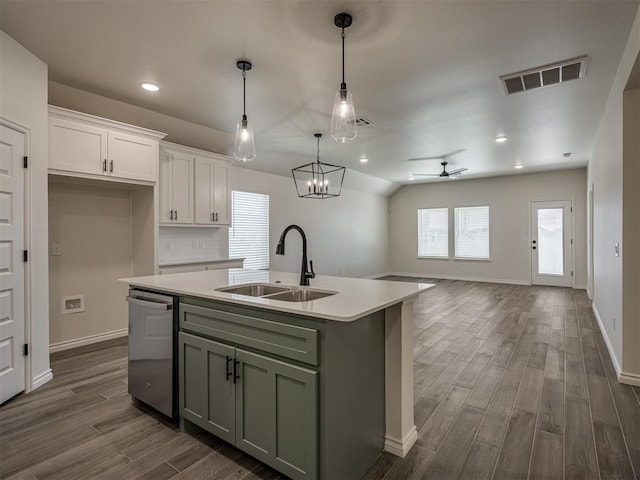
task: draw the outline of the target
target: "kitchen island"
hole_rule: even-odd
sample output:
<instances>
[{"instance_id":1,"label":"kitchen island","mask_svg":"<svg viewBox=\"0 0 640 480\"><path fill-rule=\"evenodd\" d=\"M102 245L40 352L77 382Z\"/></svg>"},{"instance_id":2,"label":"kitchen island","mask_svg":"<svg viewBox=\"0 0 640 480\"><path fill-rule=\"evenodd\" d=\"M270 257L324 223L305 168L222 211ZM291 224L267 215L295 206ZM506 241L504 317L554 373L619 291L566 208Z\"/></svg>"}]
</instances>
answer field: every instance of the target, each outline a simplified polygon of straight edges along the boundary
<instances>
[{"instance_id":1,"label":"kitchen island","mask_svg":"<svg viewBox=\"0 0 640 480\"><path fill-rule=\"evenodd\" d=\"M292 273L234 269L121 279L132 286L180 296L179 364L180 416L184 427L194 424L217 435L293 478L360 478L383 449L399 456L405 456L418 438L413 418L413 300L433 285L317 275L309 287L298 287L299 275ZM268 294L286 287L296 290L311 290L325 297L301 302L279 300L281 294ZM246 284L262 285L264 296L250 296L219 290Z\"/></svg>"}]
</instances>

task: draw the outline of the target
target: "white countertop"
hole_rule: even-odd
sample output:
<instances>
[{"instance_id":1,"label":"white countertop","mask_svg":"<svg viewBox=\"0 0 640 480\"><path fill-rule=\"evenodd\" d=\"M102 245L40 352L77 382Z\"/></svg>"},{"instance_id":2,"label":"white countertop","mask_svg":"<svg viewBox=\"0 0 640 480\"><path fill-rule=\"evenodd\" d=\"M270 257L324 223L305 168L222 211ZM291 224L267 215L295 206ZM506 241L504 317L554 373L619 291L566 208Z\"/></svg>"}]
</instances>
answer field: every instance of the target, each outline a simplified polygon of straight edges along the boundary
<instances>
[{"instance_id":1,"label":"white countertop","mask_svg":"<svg viewBox=\"0 0 640 480\"><path fill-rule=\"evenodd\" d=\"M339 277L319 275L310 280L310 287L299 287L299 273L280 272L244 269L223 269L205 271L137 277L120 279L119 281L133 285L180 295L187 295L231 303L337 321L352 321L374 312L414 297L433 287L433 284L389 281L370 279ZM249 283L278 283L287 286L337 292L337 294L308 302L290 302L219 292L215 289Z\"/></svg>"},{"instance_id":2,"label":"white countertop","mask_svg":"<svg viewBox=\"0 0 640 480\"><path fill-rule=\"evenodd\" d=\"M244 257L239 258L233 258L206 260L201 259L193 260L175 260L163 262L159 262L158 266L161 267L179 266L186 265L212 264L233 262L244 261Z\"/></svg>"}]
</instances>

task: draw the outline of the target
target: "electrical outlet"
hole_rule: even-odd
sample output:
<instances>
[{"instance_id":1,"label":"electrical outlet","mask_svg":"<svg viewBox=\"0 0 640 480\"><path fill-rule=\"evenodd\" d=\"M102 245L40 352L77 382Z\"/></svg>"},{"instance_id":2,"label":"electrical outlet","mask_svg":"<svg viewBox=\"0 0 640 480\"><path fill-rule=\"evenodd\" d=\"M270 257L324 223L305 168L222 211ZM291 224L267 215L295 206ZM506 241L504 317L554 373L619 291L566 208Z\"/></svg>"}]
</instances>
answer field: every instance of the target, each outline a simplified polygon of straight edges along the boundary
<instances>
[{"instance_id":1,"label":"electrical outlet","mask_svg":"<svg viewBox=\"0 0 640 480\"><path fill-rule=\"evenodd\" d=\"M618 257L620 256L620 252L619 243L617 242L614 244L614 248L615 256Z\"/></svg>"},{"instance_id":2,"label":"electrical outlet","mask_svg":"<svg viewBox=\"0 0 640 480\"><path fill-rule=\"evenodd\" d=\"M62 251L61 244L57 243L52 243L51 248L51 255L53 256L57 256L62 255Z\"/></svg>"}]
</instances>

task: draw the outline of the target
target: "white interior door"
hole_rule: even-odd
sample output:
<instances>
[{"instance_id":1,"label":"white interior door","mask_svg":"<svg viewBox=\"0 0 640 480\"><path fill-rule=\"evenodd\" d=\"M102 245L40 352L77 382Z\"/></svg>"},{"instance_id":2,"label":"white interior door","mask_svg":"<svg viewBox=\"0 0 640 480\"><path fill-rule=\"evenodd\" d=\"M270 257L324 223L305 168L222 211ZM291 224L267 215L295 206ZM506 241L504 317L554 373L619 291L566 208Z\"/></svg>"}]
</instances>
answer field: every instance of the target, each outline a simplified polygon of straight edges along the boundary
<instances>
[{"instance_id":1,"label":"white interior door","mask_svg":"<svg viewBox=\"0 0 640 480\"><path fill-rule=\"evenodd\" d=\"M531 236L532 284L537 285L563 286L567 287L573 286L572 253L573 242L572 237L572 201L537 202L531 202Z\"/></svg>"},{"instance_id":2,"label":"white interior door","mask_svg":"<svg viewBox=\"0 0 640 480\"><path fill-rule=\"evenodd\" d=\"M24 178L23 161L25 141L24 134L0 124L0 404L24 390L25 384L23 348L24 340L24 266L22 255L24 248Z\"/></svg>"}]
</instances>

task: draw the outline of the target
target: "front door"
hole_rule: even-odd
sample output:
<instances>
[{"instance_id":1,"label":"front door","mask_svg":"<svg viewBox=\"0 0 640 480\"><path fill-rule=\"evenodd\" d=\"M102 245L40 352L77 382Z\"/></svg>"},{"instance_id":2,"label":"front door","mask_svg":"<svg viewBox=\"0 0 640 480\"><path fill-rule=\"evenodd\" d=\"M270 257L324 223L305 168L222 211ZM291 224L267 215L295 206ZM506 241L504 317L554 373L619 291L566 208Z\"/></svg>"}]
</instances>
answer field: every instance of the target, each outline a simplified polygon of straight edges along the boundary
<instances>
[{"instance_id":1,"label":"front door","mask_svg":"<svg viewBox=\"0 0 640 480\"><path fill-rule=\"evenodd\" d=\"M532 284L537 285L561 286L568 287L573 286L572 255L573 242L572 237L572 200L564 201L540 202L531 202L531 238Z\"/></svg>"},{"instance_id":2,"label":"front door","mask_svg":"<svg viewBox=\"0 0 640 480\"><path fill-rule=\"evenodd\" d=\"M23 159L25 144L24 134L0 124L0 403L4 402L25 389L25 361L23 356L25 291L23 254L24 244L24 182Z\"/></svg>"}]
</instances>

